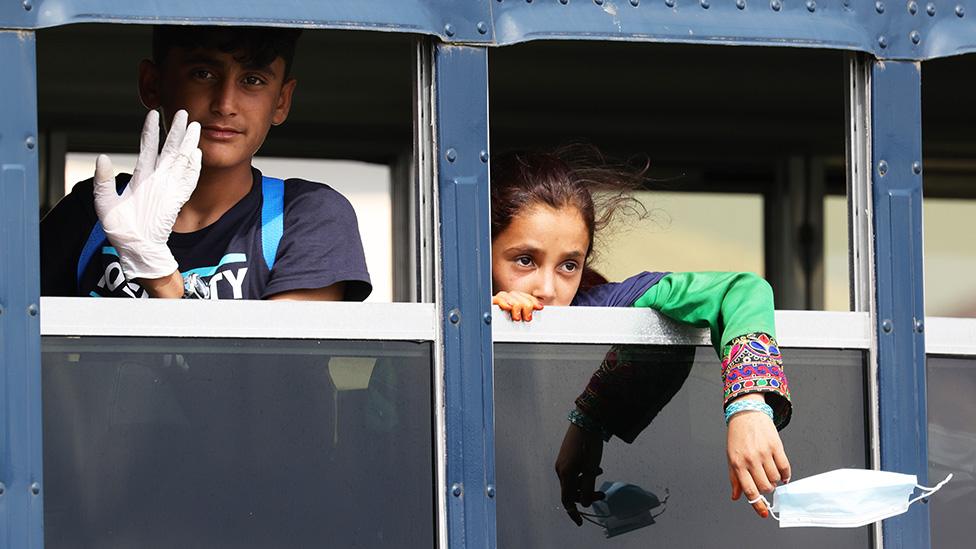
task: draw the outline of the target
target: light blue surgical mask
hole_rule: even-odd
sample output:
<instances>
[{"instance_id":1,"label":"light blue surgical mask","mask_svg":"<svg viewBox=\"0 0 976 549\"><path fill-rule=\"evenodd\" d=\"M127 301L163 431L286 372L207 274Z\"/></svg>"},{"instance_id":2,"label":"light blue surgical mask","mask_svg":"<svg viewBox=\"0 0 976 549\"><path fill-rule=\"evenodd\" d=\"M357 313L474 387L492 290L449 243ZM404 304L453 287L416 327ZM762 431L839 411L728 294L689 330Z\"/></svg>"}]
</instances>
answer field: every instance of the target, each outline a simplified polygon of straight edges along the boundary
<instances>
[{"instance_id":1,"label":"light blue surgical mask","mask_svg":"<svg viewBox=\"0 0 976 549\"><path fill-rule=\"evenodd\" d=\"M618 482L604 482L599 491L605 492L605 498L592 504L593 513L581 513L587 520L604 528L606 537L608 538L653 524L655 518L661 514L669 496L666 489L663 501L653 493L645 490L637 485ZM656 514L652 514L652 510L662 507Z\"/></svg>"},{"instance_id":2,"label":"light blue surgical mask","mask_svg":"<svg viewBox=\"0 0 976 549\"><path fill-rule=\"evenodd\" d=\"M952 478L952 474L932 488L917 485L917 476L876 470L852 469L840 469L808 477L775 488L772 507L762 495L749 503L764 501L770 509L771 513L779 522L781 527L808 527L812 526L840 528L859 527L906 512L911 504L936 492ZM911 497L917 487L922 493L916 497Z\"/></svg>"}]
</instances>

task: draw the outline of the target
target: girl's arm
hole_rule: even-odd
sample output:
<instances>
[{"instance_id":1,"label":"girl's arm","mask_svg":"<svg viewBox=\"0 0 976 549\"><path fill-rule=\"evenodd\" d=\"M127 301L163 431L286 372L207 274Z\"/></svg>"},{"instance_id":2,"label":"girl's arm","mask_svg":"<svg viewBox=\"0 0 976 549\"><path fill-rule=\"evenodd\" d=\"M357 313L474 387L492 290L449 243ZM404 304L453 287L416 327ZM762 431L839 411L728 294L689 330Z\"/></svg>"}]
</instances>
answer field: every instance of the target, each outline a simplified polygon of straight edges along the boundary
<instances>
[{"instance_id":1,"label":"girl's arm","mask_svg":"<svg viewBox=\"0 0 976 549\"><path fill-rule=\"evenodd\" d=\"M767 420L761 412L744 412L732 417L729 423L727 449L733 500L744 494L750 500L756 499L760 492L770 492L777 482L790 479L790 467L777 432L789 422L792 409L789 390L775 336L773 296L771 288L765 280L751 273L706 273L670 273L648 289L632 305L652 308L675 320L710 329L712 342L722 361L722 372L725 385L724 406L737 399L764 399L774 410L774 423ZM576 401L577 408L569 419L580 428L594 430L594 425L606 440L613 433L629 442L650 422L654 407L647 400L647 394L653 394L653 387L640 382L642 365L618 359L609 369L606 363L595 373L585 391ZM767 516L765 506L759 501L753 505L758 515ZM652 413L632 413L646 408Z\"/></svg>"},{"instance_id":2,"label":"girl's arm","mask_svg":"<svg viewBox=\"0 0 976 549\"><path fill-rule=\"evenodd\" d=\"M774 410L774 421L778 429L785 427L790 420L792 409L788 384L782 365L782 359L775 337L773 291L763 278L751 273L702 272L670 273L635 301L633 306L652 308L675 320L710 329L712 344L722 361L722 373L725 387L723 408L740 396L753 393L763 393L766 401Z\"/></svg>"}]
</instances>

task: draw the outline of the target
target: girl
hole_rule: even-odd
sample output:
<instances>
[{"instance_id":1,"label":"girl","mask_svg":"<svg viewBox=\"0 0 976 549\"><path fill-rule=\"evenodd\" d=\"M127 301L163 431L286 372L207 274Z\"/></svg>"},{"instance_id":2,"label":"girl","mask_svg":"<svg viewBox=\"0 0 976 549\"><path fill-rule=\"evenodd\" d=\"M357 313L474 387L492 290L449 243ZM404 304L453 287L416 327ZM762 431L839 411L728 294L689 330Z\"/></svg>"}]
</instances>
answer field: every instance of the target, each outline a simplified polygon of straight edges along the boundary
<instances>
[{"instance_id":1,"label":"girl","mask_svg":"<svg viewBox=\"0 0 976 549\"><path fill-rule=\"evenodd\" d=\"M596 162L579 161L587 153L576 148L547 153L512 154L493 160L491 178L493 303L510 312L513 321L531 321L533 313L548 305L650 307L677 321L710 328L712 342L722 360L729 474L733 501L744 494L761 518L769 514L759 495L790 479L790 466L777 431L788 424L791 413L790 395L774 333L773 294L767 282L751 273L670 273L644 272L617 283L592 283L599 276L587 269L595 234L619 207L642 207L625 193L612 194L604 208L597 207L590 189L621 189L639 183L643 174L607 167L598 154ZM601 473L602 444L614 434L630 443L654 416L640 413L642 390L632 386L641 379L621 348L610 354L577 400L556 463L564 507L577 525L583 524L576 502L586 506L604 495L594 490L595 477Z\"/></svg>"}]
</instances>

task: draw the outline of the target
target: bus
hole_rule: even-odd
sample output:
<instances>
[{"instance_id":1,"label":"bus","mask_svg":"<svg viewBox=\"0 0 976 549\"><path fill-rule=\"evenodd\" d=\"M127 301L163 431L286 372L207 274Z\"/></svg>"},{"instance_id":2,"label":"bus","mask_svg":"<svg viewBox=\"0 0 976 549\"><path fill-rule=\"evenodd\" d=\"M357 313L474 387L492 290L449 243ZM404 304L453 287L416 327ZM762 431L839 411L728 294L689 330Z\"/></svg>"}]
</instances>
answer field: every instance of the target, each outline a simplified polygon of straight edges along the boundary
<instances>
[{"instance_id":1,"label":"bus","mask_svg":"<svg viewBox=\"0 0 976 549\"><path fill-rule=\"evenodd\" d=\"M976 84L976 3L966 0L404 0L138 3L107 0L24 0L0 6L0 418L0 549L155 547L571 547L722 546L944 548L964 546L976 495L976 265L976 140L970 131L976 112L965 91ZM110 153L121 169L134 162L143 110L135 91L136 64L149 55L152 27L163 24L303 28L293 71L300 82L289 121L272 132L254 162L261 170L326 182L350 198L358 214L375 293L363 304L94 299L41 296L38 221L80 180L90 177L96 153ZM647 161L648 179L636 194L651 212L646 220L620 220L599 243L598 270L613 280L641 271L728 270L757 272L776 290L777 326L797 410L783 436L797 478L846 466L915 474L922 485L955 475L940 494L902 515L857 529L782 529L728 498L718 366L706 331L680 326L649 310L547 307L529 326L516 324L491 303L489 174L492 158L509 150L551 148L571 143L590 143L614 158ZM680 391L631 445L614 439L605 449L602 481L637 484L656 498L650 521L622 535L567 520L552 467L572 400L608 352L623 345L664 375L680 372Z\"/></svg>"}]
</instances>

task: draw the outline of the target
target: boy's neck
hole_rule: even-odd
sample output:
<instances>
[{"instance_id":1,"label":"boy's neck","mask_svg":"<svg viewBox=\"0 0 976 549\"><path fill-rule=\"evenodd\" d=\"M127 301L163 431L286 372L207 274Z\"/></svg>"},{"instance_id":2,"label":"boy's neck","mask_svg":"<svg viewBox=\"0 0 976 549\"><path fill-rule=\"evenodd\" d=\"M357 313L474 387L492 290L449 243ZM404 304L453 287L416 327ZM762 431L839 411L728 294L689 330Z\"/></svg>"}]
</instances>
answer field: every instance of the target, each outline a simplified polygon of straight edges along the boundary
<instances>
[{"instance_id":1,"label":"boy's neck","mask_svg":"<svg viewBox=\"0 0 976 549\"><path fill-rule=\"evenodd\" d=\"M202 167L196 188L181 210L173 227L174 232L185 233L197 231L214 223L250 191L253 184L253 177L250 164L246 163L235 167L219 169Z\"/></svg>"}]
</instances>

